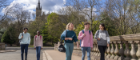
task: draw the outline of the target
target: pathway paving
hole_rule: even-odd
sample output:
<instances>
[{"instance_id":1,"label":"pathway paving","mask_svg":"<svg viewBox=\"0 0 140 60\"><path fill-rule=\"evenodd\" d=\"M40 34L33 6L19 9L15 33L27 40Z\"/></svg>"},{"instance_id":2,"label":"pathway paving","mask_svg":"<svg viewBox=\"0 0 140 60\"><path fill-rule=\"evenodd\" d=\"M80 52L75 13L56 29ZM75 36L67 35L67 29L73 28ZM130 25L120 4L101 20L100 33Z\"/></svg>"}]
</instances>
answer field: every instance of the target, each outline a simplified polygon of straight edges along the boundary
<instances>
[{"instance_id":1,"label":"pathway paving","mask_svg":"<svg viewBox=\"0 0 140 60\"><path fill-rule=\"evenodd\" d=\"M0 53L0 60L21 60L21 52L20 47L9 47L5 49L8 50L17 50L14 52L10 52ZM28 60L37 60L36 57L36 50L32 48L29 48L28 53ZM41 52L41 60L46 60L47 59L45 54L42 52L45 50L53 50L53 47L47 47L49 48L44 48Z\"/></svg>"},{"instance_id":2,"label":"pathway paving","mask_svg":"<svg viewBox=\"0 0 140 60\"><path fill-rule=\"evenodd\" d=\"M15 51L17 52L12 52L0 53L0 60L21 60L21 54L20 50ZM34 50L29 50L28 53L28 60L36 60L36 51ZM41 60L42 60L42 56L41 58ZM42 53L40 54L42 55Z\"/></svg>"},{"instance_id":3,"label":"pathway paving","mask_svg":"<svg viewBox=\"0 0 140 60\"><path fill-rule=\"evenodd\" d=\"M50 60L65 60L66 56L67 55L63 52L61 52L53 50L45 50L45 54L47 55L47 59ZM72 55L72 60L81 60L81 57L74 55Z\"/></svg>"}]
</instances>

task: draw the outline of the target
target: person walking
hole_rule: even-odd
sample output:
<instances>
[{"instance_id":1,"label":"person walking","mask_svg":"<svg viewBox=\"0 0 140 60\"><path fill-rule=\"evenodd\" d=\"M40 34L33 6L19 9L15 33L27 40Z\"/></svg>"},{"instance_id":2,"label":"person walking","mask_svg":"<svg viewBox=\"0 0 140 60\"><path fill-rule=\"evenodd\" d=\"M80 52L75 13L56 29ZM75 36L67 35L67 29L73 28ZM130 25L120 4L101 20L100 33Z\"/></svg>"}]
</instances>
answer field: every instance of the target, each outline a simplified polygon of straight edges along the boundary
<instances>
[{"instance_id":1,"label":"person walking","mask_svg":"<svg viewBox=\"0 0 140 60\"><path fill-rule=\"evenodd\" d=\"M82 53L82 60L86 59L85 58L85 54L87 50L87 57L88 59L86 60L91 60L90 55L90 53L93 47L93 35L91 31L89 30L90 26L90 23L89 22L85 22L84 25L84 30L80 31L78 37L78 39L82 42L80 42Z\"/></svg>"},{"instance_id":2,"label":"person walking","mask_svg":"<svg viewBox=\"0 0 140 60\"><path fill-rule=\"evenodd\" d=\"M31 38L30 40L30 34L26 31L28 31L28 28L24 28L23 31L23 33L20 33L18 39L20 39L21 52L21 60L24 60L23 56L24 58L23 54L24 56L24 49L25 51L25 60L27 60L28 48L28 47L30 43Z\"/></svg>"},{"instance_id":3,"label":"person walking","mask_svg":"<svg viewBox=\"0 0 140 60\"><path fill-rule=\"evenodd\" d=\"M65 45L64 46L66 50L66 60L71 60L71 58L73 51L74 46L73 42L76 42L77 44L77 49L79 47L78 40L76 34L73 30L74 30L74 25L72 23L68 23L66 27L66 29L61 35L61 40L64 40Z\"/></svg>"},{"instance_id":4,"label":"person walking","mask_svg":"<svg viewBox=\"0 0 140 60\"><path fill-rule=\"evenodd\" d=\"M36 49L36 52L37 60L40 60L40 54L41 50L43 47L43 38L40 34L40 31L37 31L37 35L34 36L34 49Z\"/></svg>"},{"instance_id":5,"label":"person walking","mask_svg":"<svg viewBox=\"0 0 140 60\"><path fill-rule=\"evenodd\" d=\"M97 30L94 36L95 39L97 39L98 48L100 52L100 56L101 54L100 59L101 60L105 60L105 52L107 47L109 46L110 40L108 32L106 29L105 25L104 24L100 24L99 28L101 29L99 30Z\"/></svg>"}]
</instances>

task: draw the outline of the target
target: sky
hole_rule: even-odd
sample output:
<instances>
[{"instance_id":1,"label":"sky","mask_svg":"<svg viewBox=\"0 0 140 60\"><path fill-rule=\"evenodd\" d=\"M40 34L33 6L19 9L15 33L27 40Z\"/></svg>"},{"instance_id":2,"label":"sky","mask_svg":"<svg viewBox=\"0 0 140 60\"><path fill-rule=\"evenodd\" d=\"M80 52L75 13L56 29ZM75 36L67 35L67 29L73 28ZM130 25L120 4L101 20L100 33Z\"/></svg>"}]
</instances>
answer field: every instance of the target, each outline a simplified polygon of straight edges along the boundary
<instances>
[{"instance_id":1,"label":"sky","mask_svg":"<svg viewBox=\"0 0 140 60\"><path fill-rule=\"evenodd\" d=\"M44 11L46 15L48 12L56 12L56 14L58 10L65 7L65 4L69 2L69 0L40 0L41 5L43 13ZM23 6L25 10L27 10L32 13L35 13L36 11L36 7L38 3L38 0L9 0L7 1L8 5L8 6L12 6L14 4L19 3L17 4L22 4L22 6ZM5 8L7 7L5 7L0 10L0 14L4 14ZM105 0L100 0L102 4L104 1L105 3Z\"/></svg>"},{"instance_id":2,"label":"sky","mask_svg":"<svg viewBox=\"0 0 140 60\"><path fill-rule=\"evenodd\" d=\"M40 2L42 7L42 11L43 11L47 14L49 12L57 12L60 8L64 7L64 5L66 2L66 0L40 0ZM34 12L36 11L36 7L38 2L38 0L8 0L8 2L6 2L10 5L8 6L12 6L12 5L17 3L22 4L25 9L26 10L27 10L33 13ZM3 12L5 8L4 7L1 11L2 14Z\"/></svg>"}]
</instances>

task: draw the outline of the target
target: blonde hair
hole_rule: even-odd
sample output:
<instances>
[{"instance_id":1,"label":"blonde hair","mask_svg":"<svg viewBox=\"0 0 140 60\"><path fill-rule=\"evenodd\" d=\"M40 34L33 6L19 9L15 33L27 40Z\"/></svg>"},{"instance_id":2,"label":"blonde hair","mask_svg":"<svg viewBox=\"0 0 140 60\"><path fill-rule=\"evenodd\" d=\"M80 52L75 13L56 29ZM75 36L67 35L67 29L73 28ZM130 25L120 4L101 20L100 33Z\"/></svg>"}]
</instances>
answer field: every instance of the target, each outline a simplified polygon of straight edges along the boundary
<instances>
[{"instance_id":1,"label":"blonde hair","mask_svg":"<svg viewBox=\"0 0 140 60\"><path fill-rule=\"evenodd\" d=\"M66 26L66 30L70 30L69 29L70 24L74 24L72 23L68 23ZM73 31L75 28L76 27L73 27Z\"/></svg>"}]
</instances>

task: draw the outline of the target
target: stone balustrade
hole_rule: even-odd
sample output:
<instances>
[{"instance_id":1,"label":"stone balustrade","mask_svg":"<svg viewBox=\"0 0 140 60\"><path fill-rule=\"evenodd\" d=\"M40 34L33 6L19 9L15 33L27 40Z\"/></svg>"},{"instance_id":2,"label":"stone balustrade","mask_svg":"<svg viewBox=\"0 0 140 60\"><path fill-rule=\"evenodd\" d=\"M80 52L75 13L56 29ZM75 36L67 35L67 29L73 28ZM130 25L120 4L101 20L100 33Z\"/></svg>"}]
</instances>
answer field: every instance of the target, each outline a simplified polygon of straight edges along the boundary
<instances>
[{"instance_id":1,"label":"stone balustrade","mask_svg":"<svg viewBox=\"0 0 140 60\"><path fill-rule=\"evenodd\" d=\"M110 45L106 50L105 56L106 60L140 60L140 34L127 34L129 35L114 36L110 37ZM97 41L95 38L94 41L93 48L91 54L91 59L94 60L99 60L100 58L100 53L98 49ZM80 48L76 48L75 46L74 54L77 53L77 55L81 56L82 54ZM55 48L59 48L57 47L56 46L60 46L57 44L56 44L55 45Z\"/></svg>"},{"instance_id":2,"label":"stone balustrade","mask_svg":"<svg viewBox=\"0 0 140 60\"><path fill-rule=\"evenodd\" d=\"M4 43L0 43L0 50L5 50L5 44Z\"/></svg>"}]
</instances>

